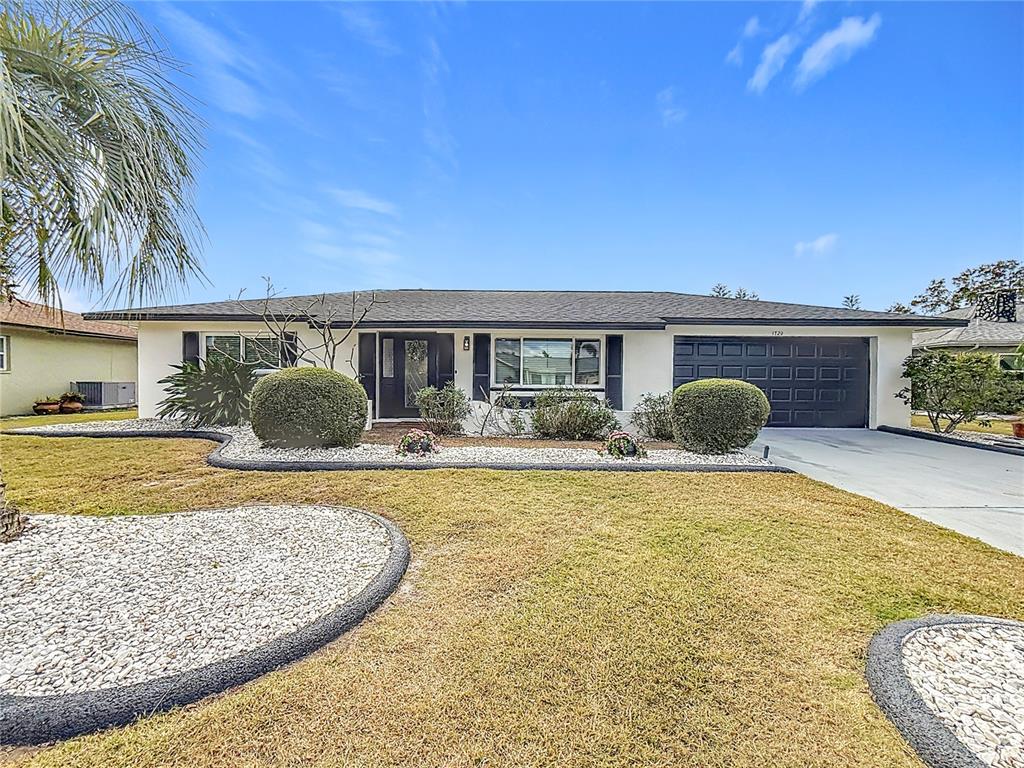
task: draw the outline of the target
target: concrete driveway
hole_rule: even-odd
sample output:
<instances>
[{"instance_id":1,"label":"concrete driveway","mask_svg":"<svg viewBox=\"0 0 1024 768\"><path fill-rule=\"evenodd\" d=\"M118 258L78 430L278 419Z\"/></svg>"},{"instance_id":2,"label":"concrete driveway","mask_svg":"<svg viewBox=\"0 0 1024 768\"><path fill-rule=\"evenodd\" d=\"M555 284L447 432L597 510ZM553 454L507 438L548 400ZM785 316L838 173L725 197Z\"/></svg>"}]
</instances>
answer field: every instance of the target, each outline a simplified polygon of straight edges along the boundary
<instances>
[{"instance_id":1,"label":"concrete driveway","mask_svg":"<svg viewBox=\"0 0 1024 768\"><path fill-rule=\"evenodd\" d=\"M869 430L823 429L773 429L764 429L750 451L760 454L766 444L771 447L771 459L777 463L840 488L872 498L1011 552L1024 556L1024 457L992 452Z\"/></svg>"}]
</instances>

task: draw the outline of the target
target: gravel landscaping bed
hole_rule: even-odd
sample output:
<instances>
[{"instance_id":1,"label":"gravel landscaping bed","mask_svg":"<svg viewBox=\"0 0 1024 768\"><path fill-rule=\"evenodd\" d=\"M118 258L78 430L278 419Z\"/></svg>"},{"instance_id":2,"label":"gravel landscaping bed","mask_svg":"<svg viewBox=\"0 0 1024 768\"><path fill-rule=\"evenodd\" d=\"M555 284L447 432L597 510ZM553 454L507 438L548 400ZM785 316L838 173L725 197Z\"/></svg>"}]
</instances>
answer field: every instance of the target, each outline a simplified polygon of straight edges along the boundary
<instances>
[{"instance_id":1,"label":"gravel landscaping bed","mask_svg":"<svg viewBox=\"0 0 1024 768\"><path fill-rule=\"evenodd\" d=\"M368 513L348 508L270 505L147 516L103 517L32 515L27 530L14 541L0 545L0 736L0 743L38 743L129 722L137 716L184 704L237 685L304 656L359 622L395 589L408 561L408 543L393 524Z\"/></svg>"},{"instance_id":2,"label":"gravel landscaping bed","mask_svg":"<svg viewBox=\"0 0 1024 768\"><path fill-rule=\"evenodd\" d=\"M380 570L392 549L389 535L377 521L357 511L336 508L263 506L152 516L109 517L31 516L29 529L16 540L0 546L0 614L4 617L0 635L0 692L15 696L49 695L127 685L205 665L238 654L305 625L358 594Z\"/></svg>"},{"instance_id":3,"label":"gravel landscaping bed","mask_svg":"<svg viewBox=\"0 0 1024 768\"><path fill-rule=\"evenodd\" d=\"M966 430L949 433L940 433L946 437L971 443L1014 445L1024 448L1024 441L1011 436L992 433L985 433ZM909 427L912 431L930 435L940 434L930 429L918 427Z\"/></svg>"},{"instance_id":4,"label":"gravel landscaping bed","mask_svg":"<svg viewBox=\"0 0 1024 768\"><path fill-rule=\"evenodd\" d=\"M877 701L926 762L935 768L988 765L994 768L1024 768L1024 623L972 616L956 617L932 617L890 625L873 640L869 653L868 678Z\"/></svg>"},{"instance_id":5,"label":"gravel landscaping bed","mask_svg":"<svg viewBox=\"0 0 1024 768\"><path fill-rule=\"evenodd\" d=\"M317 464L317 468L329 468L322 465L336 463L355 468L359 466L409 468L464 466L469 467L532 468L621 468L625 469L707 467L766 469L781 469L763 458L739 451L723 455L704 455L681 450L651 450L646 458L617 459L586 448L458 446L443 447L438 453L425 456L405 456L396 454L393 446L381 444L364 444L354 448L318 448L296 449L264 448L248 426L207 428L201 431L217 433L231 438L218 452L220 459L238 463L291 465L294 470L304 463ZM156 433L169 436L179 433L188 436L180 422L163 419L138 419L113 422L84 422L73 424L59 424L16 430L16 434L48 435L93 434L130 436L134 433Z\"/></svg>"},{"instance_id":6,"label":"gravel landscaping bed","mask_svg":"<svg viewBox=\"0 0 1024 768\"><path fill-rule=\"evenodd\" d=\"M947 727L987 765L996 768L1019 768L1024 765L1024 624L976 623L932 626L915 630L903 641L903 663L910 682L924 701Z\"/></svg>"}]
</instances>

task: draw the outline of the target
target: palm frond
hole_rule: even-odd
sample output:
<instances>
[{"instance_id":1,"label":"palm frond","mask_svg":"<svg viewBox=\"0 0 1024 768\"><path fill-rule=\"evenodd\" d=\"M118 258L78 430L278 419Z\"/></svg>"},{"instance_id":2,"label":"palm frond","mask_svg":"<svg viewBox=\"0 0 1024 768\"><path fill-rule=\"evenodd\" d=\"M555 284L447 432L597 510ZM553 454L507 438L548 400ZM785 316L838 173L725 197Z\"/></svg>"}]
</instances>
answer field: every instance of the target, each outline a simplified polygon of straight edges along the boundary
<instances>
[{"instance_id":1,"label":"palm frond","mask_svg":"<svg viewBox=\"0 0 1024 768\"><path fill-rule=\"evenodd\" d=\"M189 98L168 77L180 65L163 53L133 10L114 1L2 0L0 15L0 206L4 207L1 262L5 262L17 280L34 287L45 302L58 301L61 286L82 286L129 305L166 296L193 278L203 277L198 254L204 234L194 207L195 168L201 147L200 126Z\"/></svg>"}]
</instances>

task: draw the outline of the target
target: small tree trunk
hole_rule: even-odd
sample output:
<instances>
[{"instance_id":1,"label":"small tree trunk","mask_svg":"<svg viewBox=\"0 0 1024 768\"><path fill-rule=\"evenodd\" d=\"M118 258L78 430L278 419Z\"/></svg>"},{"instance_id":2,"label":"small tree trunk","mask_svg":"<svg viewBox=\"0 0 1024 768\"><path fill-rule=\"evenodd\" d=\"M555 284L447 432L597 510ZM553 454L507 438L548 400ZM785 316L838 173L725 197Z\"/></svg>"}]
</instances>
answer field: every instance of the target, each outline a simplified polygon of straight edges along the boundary
<instances>
[{"instance_id":1,"label":"small tree trunk","mask_svg":"<svg viewBox=\"0 0 1024 768\"><path fill-rule=\"evenodd\" d=\"M24 527L24 519L15 506L6 500L6 487L2 477L2 469L0 469L0 543L12 540L20 534Z\"/></svg>"}]
</instances>

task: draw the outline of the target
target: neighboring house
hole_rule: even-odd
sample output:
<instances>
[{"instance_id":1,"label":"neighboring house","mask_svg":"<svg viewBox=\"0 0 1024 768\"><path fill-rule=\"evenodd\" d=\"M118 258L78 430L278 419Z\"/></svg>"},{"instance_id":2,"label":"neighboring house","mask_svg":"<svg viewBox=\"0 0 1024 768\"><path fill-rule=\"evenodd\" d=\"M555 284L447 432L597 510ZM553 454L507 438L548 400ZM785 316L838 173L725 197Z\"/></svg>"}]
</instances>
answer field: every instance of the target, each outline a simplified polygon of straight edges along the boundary
<instances>
[{"instance_id":1,"label":"neighboring house","mask_svg":"<svg viewBox=\"0 0 1024 768\"><path fill-rule=\"evenodd\" d=\"M137 374L137 339L135 330L122 323L87 320L77 313L55 311L38 304L16 300L12 302L0 302L0 416L31 414L34 402L41 397L61 394L71 389L72 383L113 382L130 385L131 397L119 399L134 399L134 385ZM103 404L86 399L89 406ZM98 400L100 395L86 392Z\"/></svg>"},{"instance_id":2,"label":"neighboring house","mask_svg":"<svg viewBox=\"0 0 1024 768\"><path fill-rule=\"evenodd\" d=\"M959 319L967 322L963 327L945 328L918 332L913 335L913 346L915 351L946 349L953 351L979 351L993 353L1005 364L1015 357L1017 348L1024 343L1024 300L1014 292L1007 291L993 301L944 313L942 317Z\"/></svg>"},{"instance_id":3,"label":"neighboring house","mask_svg":"<svg viewBox=\"0 0 1024 768\"><path fill-rule=\"evenodd\" d=\"M374 419L414 418L413 396L420 387L452 380L479 402L506 384L523 398L551 386L575 386L604 396L616 410L630 412L644 392L667 392L682 383L708 377L742 378L761 386L772 404L771 425L850 427L907 424L910 410L893 395L904 386L900 367L911 351L911 335L915 330L964 326L963 320L660 292L390 290L373 293L376 301L337 358L336 368L361 380L371 398ZM158 382L183 360L199 360L210 350L222 349L239 358L286 366L294 359L294 338L269 339L258 313L264 300L249 300L173 306L89 314L92 319L132 321L138 326L140 350L139 401L141 416L153 416L164 395ZM365 307L371 293L329 293L327 301L347 318L353 301ZM292 315L295 305L308 306L310 298L270 300L269 311L280 316ZM312 345L317 334L307 321L290 327Z\"/></svg>"}]
</instances>

